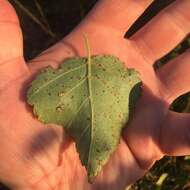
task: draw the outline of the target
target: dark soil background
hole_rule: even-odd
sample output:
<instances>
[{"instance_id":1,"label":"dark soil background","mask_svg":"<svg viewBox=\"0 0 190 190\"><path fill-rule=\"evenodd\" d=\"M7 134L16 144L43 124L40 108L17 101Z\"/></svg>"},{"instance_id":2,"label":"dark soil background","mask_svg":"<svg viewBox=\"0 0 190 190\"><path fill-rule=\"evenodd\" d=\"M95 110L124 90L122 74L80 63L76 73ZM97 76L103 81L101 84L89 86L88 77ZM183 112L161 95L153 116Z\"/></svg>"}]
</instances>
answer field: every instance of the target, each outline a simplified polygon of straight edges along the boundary
<instances>
[{"instance_id":1,"label":"dark soil background","mask_svg":"<svg viewBox=\"0 0 190 190\"><path fill-rule=\"evenodd\" d=\"M57 42L67 34L81 21L97 1L98 0L61 0L57 1L53 0L9 0L10 2L15 8L18 14L23 32L24 38L24 55L26 60L29 60L33 58L41 52ZM128 188L128 190L190 190L190 157L186 156L187 157L166 157L159 161L155 165L144 177L135 184ZM126 33L126 38L132 35L141 27L160 11L176 0L155 0L154 2ZM172 59L190 47L190 40L188 37L171 52L160 60L155 63L155 68L157 68L164 64L169 60ZM178 98L171 106L172 109L178 112L190 112L190 92ZM0 184L0 190L6 190L7 188Z\"/></svg>"}]
</instances>

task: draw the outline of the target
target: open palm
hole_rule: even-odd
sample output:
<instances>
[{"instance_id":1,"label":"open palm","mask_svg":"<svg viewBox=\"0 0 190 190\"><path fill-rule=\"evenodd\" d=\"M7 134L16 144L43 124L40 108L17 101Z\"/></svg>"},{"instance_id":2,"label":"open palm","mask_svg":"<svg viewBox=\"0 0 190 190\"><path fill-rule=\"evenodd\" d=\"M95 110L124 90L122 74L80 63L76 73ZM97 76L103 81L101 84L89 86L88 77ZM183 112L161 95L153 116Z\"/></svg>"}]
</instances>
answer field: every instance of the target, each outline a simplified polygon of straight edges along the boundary
<instances>
[{"instance_id":1,"label":"open palm","mask_svg":"<svg viewBox=\"0 0 190 190\"><path fill-rule=\"evenodd\" d=\"M153 68L153 63L177 45L188 33L190 29L190 16L189 12L190 2L186 0L174 3L155 18L129 40L124 39L124 33L152 1L142 0L137 3L131 0L101 0L80 25L60 42L43 53L26 65L23 58L22 49L22 37L15 12L6 0L1 0L0 5L0 76L0 122L0 145L0 180L14 189L34 189L47 190L51 189L78 190L106 190L121 190L141 177L153 164L157 160L166 155L183 155L190 154L190 116L186 114L178 114L168 110L170 103L178 96L189 91L190 75L190 58L189 51L185 53L155 72ZM93 54L110 54L119 57L127 67L134 68L140 72L143 83L143 91L142 96L137 106L133 120L123 132L123 136L117 149L93 185L88 184L85 170L81 165L76 151L74 142L65 134L61 127L54 125L45 126L34 117L31 108L25 103L26 90L31 81L39 70L49 65L56 68L65 58L76 56L86 56L83 39L83 33L87 34Z\"/></svg>"}]
</instances>

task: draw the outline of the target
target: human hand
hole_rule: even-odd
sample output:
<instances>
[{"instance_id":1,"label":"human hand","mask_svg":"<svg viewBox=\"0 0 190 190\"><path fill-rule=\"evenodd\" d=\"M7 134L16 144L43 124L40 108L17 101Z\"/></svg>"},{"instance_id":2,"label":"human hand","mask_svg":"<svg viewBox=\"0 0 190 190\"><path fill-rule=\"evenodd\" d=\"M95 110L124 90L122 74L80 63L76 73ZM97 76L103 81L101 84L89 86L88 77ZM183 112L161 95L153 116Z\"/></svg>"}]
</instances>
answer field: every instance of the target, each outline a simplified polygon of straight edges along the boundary
<instances>
[{"instance_id":1,"label":"human hand","mask_svg":"<svg viewBox=\"0 0 190 190\"><path fill-rule=\"evenodd\" d=\"M0 0L0 45L0 98L1 102L0 113L0 136L1 147L0 152L0 180L13 189L26 190L38 189L43 190L55 189L74 190L102 190L100 189L119 190L139 179L153 164L157 160L166 155L184 155L190 153L190 125L190 116L186 114L178 114L168 110L170 103L178 96L189 91L190 75L189 76L190 60L189 52L185 53L155 72L153 69L152 64L178 44L188 33L190 29L190 16L189 12L190 4L189 0L179 1L174 3L155 18L129 40L123 38L125 32L151 2L147 0L142 0L137 3L131 0L103 0L98 3L85 20L60 42L43 53L26 65L23 58L22 48L22 37L16 15L6 0ZM25 97L26 90L31 80L39 70L49 65L56 67L66 58L78 55L86 56L82 34L87 33L93 54L110 54L118 57L125 62L126 66L134 68L140 72L143 83L143 94L137 106L133 120L123 132L123 137L116 151L93 185L88 184L85 170L81 165L73 142L66 136L61 127L54 125L42 125L32 114L31 108L26 104Z\"/></svg>"}]
</instances>

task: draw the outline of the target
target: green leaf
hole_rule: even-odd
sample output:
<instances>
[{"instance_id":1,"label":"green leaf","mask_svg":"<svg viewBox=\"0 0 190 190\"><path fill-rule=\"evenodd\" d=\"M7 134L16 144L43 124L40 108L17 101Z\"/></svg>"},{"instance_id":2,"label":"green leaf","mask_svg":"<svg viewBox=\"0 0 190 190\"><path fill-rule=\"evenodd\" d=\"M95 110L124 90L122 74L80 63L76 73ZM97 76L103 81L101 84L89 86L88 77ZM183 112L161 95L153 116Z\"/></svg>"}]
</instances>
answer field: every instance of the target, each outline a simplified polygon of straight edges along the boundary
<instances>
[{"instance_id":1,"label":"green leaf","mask_svg":"<svg viewBox=\"0 0 190 190\"><path fill-rule=\"evenodd\" d=\"M118 145L122 129L126 124L129 118L130 110L132 110L140 94L140 80L137 72L133 69L127 69L119 59L113 56L107 55L99 55L86 58L74 58L66 60L57 71L50 67L49 67L42 71L32 83L27 95L28 99L28 103L34 107L33 109L39 120L45 123L53 123L62 125L65 129L74 139L76 143L76 147L82 163L86 168L90 182L98 174Z\"/></svg>"}]
</instances>

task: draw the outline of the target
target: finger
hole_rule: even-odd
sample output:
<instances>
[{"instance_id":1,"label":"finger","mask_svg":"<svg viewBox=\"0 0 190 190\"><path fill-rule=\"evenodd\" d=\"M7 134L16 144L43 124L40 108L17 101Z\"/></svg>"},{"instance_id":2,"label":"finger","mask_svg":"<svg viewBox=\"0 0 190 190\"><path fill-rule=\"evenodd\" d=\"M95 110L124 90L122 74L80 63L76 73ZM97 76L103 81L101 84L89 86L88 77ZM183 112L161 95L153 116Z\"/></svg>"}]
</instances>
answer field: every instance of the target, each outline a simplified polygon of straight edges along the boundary
<instances>
[{"instance_id":1,"label":"finger","mask_svg":"<svg viewBox=\"0 0 190 190\"><path fill-rule=\"evenodd\" d=\"M166 9L162 11L137 33L136 33L131 39L135 41L135 43L140 50L143 55L146 56L150 63L151 64L153 64L155 60L159 59L161 57L166 54L184 39L190 31L190 1L188 0L185 0L181 1L176 1L167 8Z\"/></svg>"},{"instance_id":2,"label":"finger","mask_svg":"<svg viewBox=\"0 0 190 190\"><path fill-rule=\"evenodd\" d=\"M179 96L189 91L190 91L190 66L190 52L189 50L184 53L168 63L162 67L157 71L157 74L159 78L163 85L163 89L162 90L166 96L165 99L170 103Z\"/></svg>"},{"instance_id":3,"label":"finger","mask_svg":"<svg viewBox=\"0 0 190 190\"><path fill-rule=\"evenodd\" d=\"M160 142L162 151L167 155L174 156L190 155L190 114L180 113L178 113L170 111L168 115L167 119L161 129L161 135Z\"/></svg>"},{"instance_id":4,"label":"finger","mask_svg":"<svg viewBox=\"0 0 190 190\"><path fill-rule=\"evenodd\" d=\"M22 55L22 36L21 31L19 26L19 22L15 12L12 7L8 2L7 0L1 0L0 3L0 42L1 46L0 53L0 58L1 62L6 61L9 59L17 57Z\"/></svg>"},{"instance_id":5,"label":"finger","mask_svg":"<svg viewBox=\"0 0 190 190\"><path fill-rule=\"evenodd\" d=\"M92 27L90 23L95 23L93 24L98 26L108 27L110 32L116 31L120 35L124 36L126 31L133 23L143 12L153 0L143 0L139 1L127 0L103 0L98 2L83 23L85 22L88 29L87 30ZM32 73L36 73L41 69L49 65L53 67L57 67L59 62L65 58L66 58L78 55L78 50L84 49L84 47L80 47L80 44L77 50L71 43L66 40L64 43L60 42L53 47L44 52L38 58L33 60L29 62L29 67ZM73 40L73 34L72 36L72 42ZM80 26L76 28L81 28ZM90 29L90 33L92 30ZM76 45L81 43L77 43Z\"/></svg>"},{"instance_id":6,"label":"finger","mask_svg":"<svg viewBox=\"0 0 190 190\"><path fill-rule=\"evenodd\" d=\"M23 57L23 47L22 43L23 43L21 30L20 28L18 19L14 10L7 0L1 0L0 3L0 55L0 87L8 81L20 75L26 69L26 65L24 64Z\"/></svg>"},{"instance_id":7,"label":"finger","mask_svg":"<svg viewBox=\"0 0 190 190\"><path fill-rule=\"evenodd\" d=\"M118 31L123 37L125 33L129 28L135 21L145 10L153 1L154 0L143 0L139 1L129 0L103 0L98 2L90 13L89 15L89 19L93 22L102 25L102 26L111 28Z\"/></svg>"}]
</instances>

